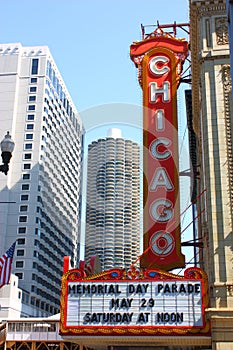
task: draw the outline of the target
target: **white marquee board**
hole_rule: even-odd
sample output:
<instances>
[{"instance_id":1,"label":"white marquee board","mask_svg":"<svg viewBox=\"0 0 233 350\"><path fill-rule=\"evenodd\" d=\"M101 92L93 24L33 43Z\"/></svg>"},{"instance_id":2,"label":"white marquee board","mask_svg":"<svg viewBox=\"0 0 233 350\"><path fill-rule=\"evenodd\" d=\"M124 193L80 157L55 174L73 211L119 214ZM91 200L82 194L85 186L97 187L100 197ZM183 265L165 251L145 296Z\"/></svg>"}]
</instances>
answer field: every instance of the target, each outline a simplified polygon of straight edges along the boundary
<instances>
[{"instance_id":1,"label":"white marquee board","mask_svg":"<svg viewBox=\"0 0 233 350\"><path fill-rule=\"evenodd\" d=\"M85 327L89 326L94 327L112 326L129 327L146 327L154 326L159 327L163 326L176 328L177 327L196 327L201 328L204 324L204 310L202 298L203 294L203 285L201 280L189 281L191 280L157 281L139 281L122 280L118 281L71 281L67 282L66 317L66 327Z\"/></svg>"}]
</instances>

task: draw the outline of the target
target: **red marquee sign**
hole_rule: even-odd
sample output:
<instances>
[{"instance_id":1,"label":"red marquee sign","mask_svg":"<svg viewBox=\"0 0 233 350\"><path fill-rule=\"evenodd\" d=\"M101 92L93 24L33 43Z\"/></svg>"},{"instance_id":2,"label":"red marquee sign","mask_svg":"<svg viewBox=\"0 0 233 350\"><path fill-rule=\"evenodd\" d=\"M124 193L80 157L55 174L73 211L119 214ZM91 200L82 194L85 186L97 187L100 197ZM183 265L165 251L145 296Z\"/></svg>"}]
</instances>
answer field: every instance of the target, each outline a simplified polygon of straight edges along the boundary
<instances>
[{"instance_id":1,"label":"red marquee sign","mask_svg":"<svg viewBox=\"0 0 233 350\"><path fill-rule=\"evenodd\" d=\"M143 156L144 172L144 235L143 239L144 245L144 252L141 258L141 267L157 267L167 270L185 266L184 257L181 252L180 230L179 181L178 152L177 117L177 89L182 68L182 64L188 54L188 43L183 40L178 40L168 34L158 31L143 41L131 45L130 54L139 71L139 81L143 90L143 105L144 109L143 116L143 140L144 152Z\"/></svg>"},{"instance_id":2,"label":"red marquee sign","mask_svg":"<svg viewBox=\"0 0 233 350\"><path fill-rule=\"evenodd\" d=\"M210 326L205 316L205 309L208 305L207 282L207 276L203 271L195 267L185 270L184 277L156 269L140 269L134 267L128 270L122 269L114 269L87 277L83 270L75 269L65 272L62 278L60 332L64 336L68 335L83 336L133 336L137 335L144 336L168 336L205 335L209 334Z\"/></svg>"}]
</instances>

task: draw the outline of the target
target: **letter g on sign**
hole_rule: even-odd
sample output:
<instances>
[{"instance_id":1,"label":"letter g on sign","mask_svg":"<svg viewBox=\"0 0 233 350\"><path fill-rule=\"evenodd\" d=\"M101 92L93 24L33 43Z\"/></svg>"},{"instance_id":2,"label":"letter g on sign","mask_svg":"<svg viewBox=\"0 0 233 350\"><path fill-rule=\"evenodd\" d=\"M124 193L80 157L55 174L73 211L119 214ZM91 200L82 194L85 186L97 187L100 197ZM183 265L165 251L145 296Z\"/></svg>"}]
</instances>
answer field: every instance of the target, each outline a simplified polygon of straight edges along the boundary
<instances>
[{"instance_id":1,"label":"letter g on sign","mask_svg":"<svg viewBox=\"0 0 233 350\"><path fill-rule=\"evenodd\" d=\"M150 214L153 219L154 220L158 222L166 222L170 220L172 218L173 214L173 205L171 201L167 199L162 199L164 198L156 200L151 204L150 213Z\"/></svg>"}]
</instances>

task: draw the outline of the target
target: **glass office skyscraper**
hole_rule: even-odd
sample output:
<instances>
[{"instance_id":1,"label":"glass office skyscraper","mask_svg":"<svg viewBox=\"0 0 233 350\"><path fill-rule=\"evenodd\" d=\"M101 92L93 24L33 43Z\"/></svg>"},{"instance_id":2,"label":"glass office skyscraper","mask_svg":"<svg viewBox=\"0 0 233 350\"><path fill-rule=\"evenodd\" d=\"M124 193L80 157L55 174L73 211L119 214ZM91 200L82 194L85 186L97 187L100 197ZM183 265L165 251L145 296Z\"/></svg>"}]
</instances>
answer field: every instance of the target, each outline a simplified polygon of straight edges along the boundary
<instances>
[{"instance_id":1,"label":"glass office skyscraper","mask_svg":"<svg viewBox=\"0 0 233 350\"><path fill-rule=\"evenodd\" d=\"M82 162L82 150L83 128L80 118L48 48L44 46L38 47L24 47L19 43L0 45L0 135L2 139L8 129L16 145L15 146L8 175L0 174L0 222L1 226L0 239L0 254L3 254L17 239L12 272L19 277L19 286L22 290L23 296L23 306L22 315L41 316L51 315L59 311L61 278L63 266L63 257L68 254L75 264L78 257L79 247L80 211L80 197Z\"/></svg>"}]
</instances>

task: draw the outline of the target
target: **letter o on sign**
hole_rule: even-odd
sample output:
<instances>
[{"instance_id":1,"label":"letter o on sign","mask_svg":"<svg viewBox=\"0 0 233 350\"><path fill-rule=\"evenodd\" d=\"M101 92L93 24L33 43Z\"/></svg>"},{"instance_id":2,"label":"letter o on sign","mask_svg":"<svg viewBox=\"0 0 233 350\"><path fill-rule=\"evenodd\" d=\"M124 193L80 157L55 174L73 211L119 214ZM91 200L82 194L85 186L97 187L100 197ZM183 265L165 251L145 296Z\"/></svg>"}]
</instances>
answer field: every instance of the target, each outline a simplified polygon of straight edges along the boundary
<instances>
[{"instance_id":1,"label":"letter o on sign","mask_svg":"<svg viewBox=\"0 0 233 350\"><path fill-rule=\"evenodd\" d=\"M160 231L158 231L151 236L150 242L150 246L154 254L157 255L162 256L166 256L170 254L174 249L175 245L174 237L168 232Z\"/></svg>"}]
</instances>

